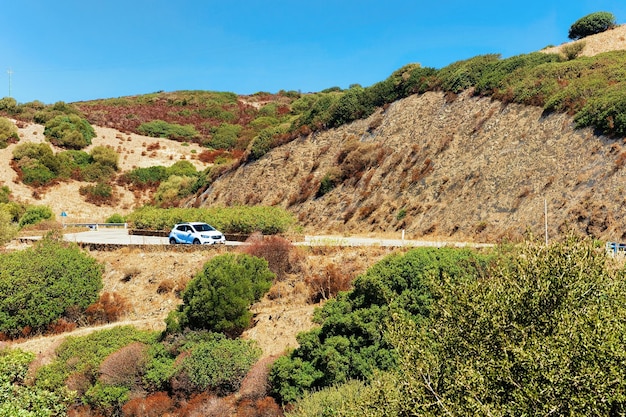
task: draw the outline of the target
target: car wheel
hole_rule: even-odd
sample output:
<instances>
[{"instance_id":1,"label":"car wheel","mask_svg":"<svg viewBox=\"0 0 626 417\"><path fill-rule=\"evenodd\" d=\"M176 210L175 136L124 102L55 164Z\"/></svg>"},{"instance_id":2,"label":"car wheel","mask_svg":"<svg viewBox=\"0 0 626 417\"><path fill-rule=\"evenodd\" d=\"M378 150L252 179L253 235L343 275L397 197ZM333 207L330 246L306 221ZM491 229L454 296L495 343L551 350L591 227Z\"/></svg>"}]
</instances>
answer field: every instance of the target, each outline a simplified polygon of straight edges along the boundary
<instances>
[{"instance_id":1,"label":"car wheel","mask_svg":"<svg viewBox=\"0 0 626 417\"><path fill-rule=\"evenodd\" d=\"M195 240L194 238L193 244L200 244L200 240L196 238Z\"/></svg>"},{"instance_id":2,"label":"car wheel","mask_svg":"<svg viewBox=\"0 0 626 417\"><path fill-rule=\"evenodd\" d=\"M175 238L174 237L170 237L169 239L169 243L172 244L177 244L177 242Z\"/></svg>"}]
</instances>

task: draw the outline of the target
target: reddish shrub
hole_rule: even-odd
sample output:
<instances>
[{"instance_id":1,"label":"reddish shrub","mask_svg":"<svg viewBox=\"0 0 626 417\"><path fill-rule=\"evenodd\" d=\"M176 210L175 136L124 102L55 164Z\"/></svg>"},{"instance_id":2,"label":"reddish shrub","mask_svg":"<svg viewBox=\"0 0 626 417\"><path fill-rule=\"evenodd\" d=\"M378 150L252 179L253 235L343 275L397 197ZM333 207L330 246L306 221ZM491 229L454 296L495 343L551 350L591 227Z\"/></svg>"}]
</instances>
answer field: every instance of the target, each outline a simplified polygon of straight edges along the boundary
<instances>
[{"instance_id":1,"label":"reddish shrub","mask_svg":"<svg viewBox=\"0 0 626 417\"><path fill-rule=\"evenodd\" d=\"M247 241L248 245L244 247L243 252L249 255L267 259L269 269L276 274L276 278L279 280L285 279L286 274L291 273L296 271L300 263L300 259L298 255L290 241L279 236L263 236L258 233L254 233Z\"/></svg>"},{"instance_id":2,"label":"reddish shrub","mask_svg":"<svg viewBox=\"0 0 626 417\"><path fill-rule=\"evenodd\" d=\"M274 356L270 356L259 361L251 368L241 383L239 391L239 395L243 398L254 399L261 399L268 395L268 378L270 366L278 358Z\"/></svg>"},{"instance_id":3,"label":"reddish shrub","mask_svg":"<svg viewBox=\"0 0 626 417\"><path fill-rule=\"evenodd\" d=\"M128 302L124 297L117 293L111 293L105 292L100 297L98 301L87 308L85 312L86 317L89 324L100 324L114 322L118 320L128 312Z\"/></svg>"},{"instance_id":4,"label":"reddish shrub","mask_svg":"<svg viewBox=\"0 0 626 417\"><path fill-rule=\"evenodd\" d=\"M145 398L136 398L129 401L122 407L122 412L124 417L161 417L166 415L174 410L174 401L164 392L158 392L148 396Z\"/></svg>"},{"instance_id":5,"label":"reddish shrub","mask_svg":"<svg viewBox=\"0 0 626 417\"><path fill-rule=\"evenodd\" d=\"M49 325L48 328L47 333L54 334L60 334L66 332L73 331L78 325L74 322L69 321L65 318L60 318Z\"/></svg>"},{"instance_id":6,"label":"reddish shrub","mask_svg":"<svg viewBox=\"0 0 626 417\"><path fill-rule=\"evenodd\" d=\"M237 406L237 417L281 417L284 415L281 408L272 397L265 397L257 400L245 399L239 402Z\"/></svg>"},{"instance_id":7,"label":"reddish shrub","mask_svg":"<svg viewBox=\"0 0 626 417\"><path fill-rule=\"evenodd\" d=\"M344 271L338 266L334 264L327 264L320 273L315 274L306 278L305 282L309 288L309 298L310 302L315 303L328 299L336 295L340 291L345 291L350 289L351 283L354 277L351 274Z\"/></svg>"},{"instance_id":8,"label":"reddish shrub","mask_svg":"<svg viewBox=\"0 0 626 417\"><path fill-rule=\"evenodd\" d=\"M178 413L180 417L195 417L218 416L226 416L233 415L234 408L225 398L221 398L207 393L202 393L191 398L184 406L180 408Z\"/></svg>"},{"instance_id":9,"label":"reddish shrub","mask_svg":"<svg viewBox=\"0 0 626 417\"><path fill-rule=\"evenodd\" d=\"M146 352L147 346L139 342L135 342L112 353L106 357L100 366L99 370L100 374L100 380L106 384L113 385L135 386L141 384L141 377L144 371L146 362Z\"/></svg>"}]
</instances>

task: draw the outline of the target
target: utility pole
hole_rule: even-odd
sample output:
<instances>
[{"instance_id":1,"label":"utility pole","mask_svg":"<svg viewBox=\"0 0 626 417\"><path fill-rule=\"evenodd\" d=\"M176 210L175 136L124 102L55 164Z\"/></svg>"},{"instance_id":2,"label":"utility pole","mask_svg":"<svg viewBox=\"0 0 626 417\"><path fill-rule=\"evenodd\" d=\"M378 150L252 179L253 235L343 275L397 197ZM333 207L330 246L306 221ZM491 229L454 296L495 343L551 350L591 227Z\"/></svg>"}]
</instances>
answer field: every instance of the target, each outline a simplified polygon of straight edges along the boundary
<instances>
[{"instance_id":1,"label":"utility pole","mask_svg":"<svg viewBox=\"0 0 626 417\"><path fill-rule=\"evenodd\" d=\"M546 246L548 246L548 201L549 200L545 199L543 201L543 216L545 224L546 234Z\"/></svg>"},{"instance_id":2,"label":"utility pole","mask_svg":"<svg viewBox=\"0 0 626 417\"><path fill-rule=\"evenodd\" d=\"M9 78L9 92L8 97L11 97L11 79L13 71L9 68L7 71Z\"/></svg>"}]
</instances>

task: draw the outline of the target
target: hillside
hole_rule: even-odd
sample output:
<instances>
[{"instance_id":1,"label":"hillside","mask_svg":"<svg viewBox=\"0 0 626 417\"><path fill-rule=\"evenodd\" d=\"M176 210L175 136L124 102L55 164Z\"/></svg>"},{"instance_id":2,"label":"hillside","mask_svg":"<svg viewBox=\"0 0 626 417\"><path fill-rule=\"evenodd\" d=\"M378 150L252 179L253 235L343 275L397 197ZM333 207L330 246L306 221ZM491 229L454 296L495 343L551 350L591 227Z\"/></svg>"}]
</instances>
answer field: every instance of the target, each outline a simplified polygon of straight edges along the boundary
<instances>
[{"instance_id":1,"label":"hillside","mask_svg":"<svg viewBox=\"0 0 626 417\"><path fill-rule=\"evenodd\" d=\"M572 227L600 238L619 239L626 237L626 224L620 213L624 206L623 183L625 155L622 142L595 135L591 129L574 130L571 117L561 114L544 116L540 108L511 104L506 106L487 98L476 98L464 93L452 102L447 101L443 93L428 93L401 100L367 119L334 130L313 134L274 150L256 163L244 165L219 179L192 204L199 205L223 204L279 204L289 208L309 230L339 233L397 233L404 228L409 237L486 241L518 238L528 229L542 236L544 225L544 198L548 205L549 236L556 236ZM358 143L362 157L366 162L356 180L338 187L316 199L315 193L324 176L336 165L338 155L353 142ZM373 153L372 160L364 155Z\"/></svg>"}]
</instances>

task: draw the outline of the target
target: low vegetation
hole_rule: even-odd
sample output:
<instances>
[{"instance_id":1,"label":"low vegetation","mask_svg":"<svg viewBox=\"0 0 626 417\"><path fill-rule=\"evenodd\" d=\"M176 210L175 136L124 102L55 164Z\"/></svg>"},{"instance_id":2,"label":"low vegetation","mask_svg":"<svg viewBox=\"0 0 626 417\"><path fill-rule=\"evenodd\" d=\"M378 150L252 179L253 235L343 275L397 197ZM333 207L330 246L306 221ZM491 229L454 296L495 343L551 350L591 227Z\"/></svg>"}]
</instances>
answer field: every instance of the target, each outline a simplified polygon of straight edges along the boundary
<instances>
[{"instance_id":1,"label":"low vegetation","mask_svg":"<svg viewBox=\"0 0 626 417\"><path fill-rule=\"evenodd\" d=\"M150 206L145 206L129 214L126 218L133 228L152 230L170 230L174 224L187 221L199 221L208 223L224 233L243 234L250 234L257 231L267 235L283 233L289 230L295 223L293 216L288 212L280 207L250 206L195 208L171 208L167 209Z\"/></svg>"}]
</instances>

